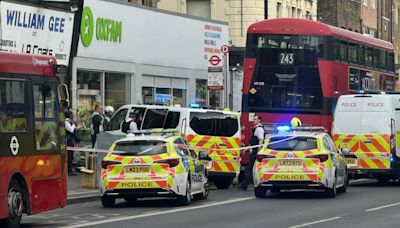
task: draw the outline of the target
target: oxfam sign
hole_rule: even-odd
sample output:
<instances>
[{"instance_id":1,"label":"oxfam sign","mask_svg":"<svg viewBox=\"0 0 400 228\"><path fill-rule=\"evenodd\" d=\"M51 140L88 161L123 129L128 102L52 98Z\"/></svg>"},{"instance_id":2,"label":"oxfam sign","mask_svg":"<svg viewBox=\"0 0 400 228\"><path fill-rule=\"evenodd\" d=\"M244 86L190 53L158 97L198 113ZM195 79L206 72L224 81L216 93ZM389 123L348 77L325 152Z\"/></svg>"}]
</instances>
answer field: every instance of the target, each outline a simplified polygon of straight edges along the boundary
<instances>
[{"instance_id":1,"label":"oxfam sign","mask_svg":"<svg viewBox=\"0 0 400 228\"><path fill-rule=\"evenodd\" d=\"M95 38L99 41L106 41L116 43L121 43L122 39L122 21L120 21L99 17L95 19L93 15L92 10L87 6L83 8L81 26L80 30L81 34L81 39L83 46L88 47L91 45L94 36L94 32L96 34Z\"/></svg>"}]
</instances>

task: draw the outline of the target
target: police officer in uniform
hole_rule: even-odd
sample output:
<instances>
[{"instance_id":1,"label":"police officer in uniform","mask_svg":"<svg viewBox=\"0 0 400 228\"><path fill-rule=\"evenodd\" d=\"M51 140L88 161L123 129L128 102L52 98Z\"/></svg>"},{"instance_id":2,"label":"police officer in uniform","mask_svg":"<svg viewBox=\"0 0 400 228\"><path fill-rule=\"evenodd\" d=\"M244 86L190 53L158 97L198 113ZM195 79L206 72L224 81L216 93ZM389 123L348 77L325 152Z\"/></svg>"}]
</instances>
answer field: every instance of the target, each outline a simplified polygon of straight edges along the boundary
<instances>
[{"instance_id":1,"label":"police officer in uniform","mask_svg":"<svg viewBox=\"0 0 400 228\"><path fill-rule=\"evenodd\" d=\"M246 191L252 177L253 166L256 159L256 156L259 150L263 144L264 142L265 134L264 129L261 123L261 117L257 115L255 115L253 121L254 126L252 130L252 135L250 140L250 144L251 146L260 145L260 147L253 148L250 157L249 161L246 167L244 180L239 184L239 188L245 191Z\"/></svg>"}]
</instances>

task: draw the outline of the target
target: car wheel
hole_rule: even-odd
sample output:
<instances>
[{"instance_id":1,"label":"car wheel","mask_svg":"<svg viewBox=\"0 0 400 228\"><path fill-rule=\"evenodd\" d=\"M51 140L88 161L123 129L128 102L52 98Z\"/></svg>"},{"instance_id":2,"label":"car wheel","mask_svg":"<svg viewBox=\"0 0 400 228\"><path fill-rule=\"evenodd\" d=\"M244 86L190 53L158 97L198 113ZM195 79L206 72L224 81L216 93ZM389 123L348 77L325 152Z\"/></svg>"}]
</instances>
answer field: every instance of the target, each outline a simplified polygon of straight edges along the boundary
<instances>
[{"instance_id":1,"label":"car wheel","mask_svg":"<svg viewBox=\"0 0 400 228\"><path fill-rule=\"evenodd\" d=\"M215 186L219 189L228 189L231 185L233 181L233 178L229 177L222 177L220 178L216 178L214 182Z\"/></svg>"},{"instance_id":2,"label":"car wheel","mask_svg":"<svg viewBox=\"0 0 400 228\"><path fill-rule=\"evenodd\" d=\"M178 205L183 206L189 205L191 201L191 186L190 181L188 178L186 185L186 195L184 196L179 196L177 197L177 201Z\"/></svg>"},{"instance_id":3,"label":"car wheel","mask_svg":"<svg viewBox=\"0 0 400 228\"><path fill-rule=\"evenodd\" d=\"M136 203L137 202L137 198L132 196L128 196L130 197L124 197L125 201L129 203Z\"/></svg>"},{"instance_id":4,"label":"car wheel","mask_svg":"<svg viewBox=\"0 0 400 228\"><path fill-rule=\"evenodd\" d=\"M208 179L207 181L204 185L203 188L203 192L195 195L194 196L195 199L202 200L207 199L209 194L209 186Z\"/></svg>"},{"instance_id":5,"label":"car wheel","mask_svg":"<svg viewBox=\"0 0 400 228\"><path fill-rule=\"evenodd\" d=\"M325 191L326 196L330 198L335 198L337 194L337 187L336 189L337 184L336 186L337 180L336 176L335 174L335 178L332 188L326 188Z\"/></svg>"},{"instance_id":6,"label":"car wheel","mask_svg":"<svg viewBox=\"0 0 400 228\"><path fill-rule=\"evenodd\" d=\"M378 176L377 179L381 184L386 184L390 181L390 177L385 175L380 175L382 176Z\"/></svg>"},{"instance_id":7,"label":"car wheel","mask_svg":"<svg viewBox=\"0 0 400 228\"><path fill-rule=\"evenodd\" d=\"M24 206L23 193L22 189L19 183L14 179L12 179L12 180L9 187L7 197L8 209L9 217L5 219L0 220L0 226L3 227L14 228L18 228L20 225L21 220Z\"/></svg>"},{"instance_id":8,"label":"car wheel","mask_svg":"<svg viewBox=\"0 0 400 228\"><path fill-rule=\"evenodd\" d=\"M262 186L258 186L260 187L255 187L254 190L255 197L260 198L266 198L267 190L267 188Z\"/></svg>"},{"instance_id":9,"label":"car wheel","mask_svg":"<svg viewBox=\"0 0 400 228\"><path fill-rule=\"evenodd\" d=\"M116 207L115 206L115 199L116 198L105 195L103 195L101 198L101 202L103 206L103 207L108 208Z\"/></svg>"}]
</instances>

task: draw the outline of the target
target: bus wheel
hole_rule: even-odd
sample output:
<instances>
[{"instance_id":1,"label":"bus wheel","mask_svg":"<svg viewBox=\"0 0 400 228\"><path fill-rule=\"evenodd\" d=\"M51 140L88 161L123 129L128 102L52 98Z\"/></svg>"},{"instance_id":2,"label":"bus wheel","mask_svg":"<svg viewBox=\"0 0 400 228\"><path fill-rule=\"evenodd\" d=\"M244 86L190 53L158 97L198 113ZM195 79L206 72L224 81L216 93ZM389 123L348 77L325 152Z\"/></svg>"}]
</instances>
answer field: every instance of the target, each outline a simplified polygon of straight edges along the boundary
<instances>
[{"instance_id":1,"label":"bus wheel","mask_svg":"<svg viewBox=\"0 0 400 228\"><path fill-rule=\"evenodd\" d=\"M12 180L9 187L7 198L9 217L5 219L0 222L1 227L16 228L20 226L21 219L23 211L23 192L21 188L19 182L14 179L12 179Z\"/></svg>"},{"instance_id":2,"label":"bus wheel","mask_svg":"<svg viewBox=\"0 0 400 228\"><path fill-rule=\"evenodd\" d=\"M219 189L228 189L232 183L233 182L233 178L227 177L222 177L220 178L216 178L214 181L215 186Z\"/></svg>"}]
</instances>

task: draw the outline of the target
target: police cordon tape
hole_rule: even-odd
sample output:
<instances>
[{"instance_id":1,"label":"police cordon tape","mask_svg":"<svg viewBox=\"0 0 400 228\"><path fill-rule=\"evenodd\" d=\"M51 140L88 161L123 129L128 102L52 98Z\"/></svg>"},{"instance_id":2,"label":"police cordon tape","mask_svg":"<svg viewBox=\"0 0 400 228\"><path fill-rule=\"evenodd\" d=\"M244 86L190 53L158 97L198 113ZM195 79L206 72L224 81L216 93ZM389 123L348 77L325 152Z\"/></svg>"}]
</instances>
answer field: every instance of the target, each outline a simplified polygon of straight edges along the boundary
<instances>
[{"instance_id":1,"label":"police cordon tape","mask_svg":"<svg viewBox=\"0 0 400 228\"><path fill-rule=\"evenodd\" d=\"M248 150L261 147L265 144L261 144L249 146L234 148L207 148L195 146L189 146L185 144L171 144L173 145L183 149L195 150L208 152L209 151L235 151L239 150L241 151ZM91 152L94 153L108 153L111 151L108 149L89 148L87 147L72 147L68 146L67 149L69 151ZM140 155L154 149L161 148L167 145L166 142L165 144L157 145L153 147L151 147L137 154L138 155ZM298 136L294 136L292 137L288 137L283 139L268 143L268 145L271 145L283 142L297 137ZM123 153L127 151L119 151L113 150L112 152Z\"/></svg>"}]
</instances>

